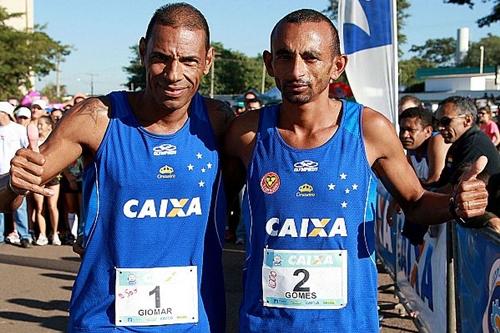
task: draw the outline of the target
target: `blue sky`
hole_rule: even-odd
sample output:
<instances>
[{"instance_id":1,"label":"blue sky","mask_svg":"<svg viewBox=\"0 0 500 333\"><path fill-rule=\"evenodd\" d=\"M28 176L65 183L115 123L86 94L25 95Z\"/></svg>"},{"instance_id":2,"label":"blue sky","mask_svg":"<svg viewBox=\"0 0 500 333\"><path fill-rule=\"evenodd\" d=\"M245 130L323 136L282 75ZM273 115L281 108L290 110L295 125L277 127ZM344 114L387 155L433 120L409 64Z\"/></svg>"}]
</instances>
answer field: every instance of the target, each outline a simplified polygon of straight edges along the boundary
<instances>
[{"instance_id":1,"label":"blue sky","mask_svg":"<svg viewBox=\"0 0 500 333\"><path fill-rule=\"evenodd\" d=\"M132 54L129 47L135 45L144 34L148 22L155 9L169 1L109 0L35 0L35 24L47 25L45 31L54 39L64 44L72 45L74 49L61 66L61 83L67 86L68 93L73 94L79 92L89 93L91 77L94 77L94 94L105 94L109 91L123 89L122 85L126 80L126 75L122 68L128 65ZM269 34L276 22L282 17L293 10L301 8L325 9L328 5L328 0L257 0L245 1L197 0L188 1L203 12L209 23L213 41L222 42L225 47L253 56L261 53L269 44ZM472 11L466 6L443 4L442 0L411 0L412 5L408 12L411 15L403 29L409 40L402 50L407 50L413 44L423 44L427 39L436 38L456 37L456 32L459 27L469 27L471 41L476 41L490 33L498 35L500 32L499 25L482 28L477 27L476 20L490 12L492 1L484 4L479 0ZM55 75L52 74L36 83L39 90L48 82L55 83Z\"/></svg>"}]
</instances>

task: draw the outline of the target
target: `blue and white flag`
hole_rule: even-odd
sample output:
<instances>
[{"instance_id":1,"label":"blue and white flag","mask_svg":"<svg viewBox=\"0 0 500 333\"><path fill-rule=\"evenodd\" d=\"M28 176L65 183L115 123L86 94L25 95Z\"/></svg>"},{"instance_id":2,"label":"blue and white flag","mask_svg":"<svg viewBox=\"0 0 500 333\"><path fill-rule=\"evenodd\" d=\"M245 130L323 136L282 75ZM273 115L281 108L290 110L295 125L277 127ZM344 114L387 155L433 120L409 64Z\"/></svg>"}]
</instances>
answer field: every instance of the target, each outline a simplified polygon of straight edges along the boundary
<instances>
[{"instance_id":1,"label":"blue and white flag","mask_svg":"<svg viewBox=\"0 0 500 333\"><path fill-rule=\"evenodd\" d=\"M346 72L354 96L357 101L380 112L397 125L398 76L397 50L396 0L339 0L338 23L342 52L348 56Z\"/></svg>"}]
</instances>

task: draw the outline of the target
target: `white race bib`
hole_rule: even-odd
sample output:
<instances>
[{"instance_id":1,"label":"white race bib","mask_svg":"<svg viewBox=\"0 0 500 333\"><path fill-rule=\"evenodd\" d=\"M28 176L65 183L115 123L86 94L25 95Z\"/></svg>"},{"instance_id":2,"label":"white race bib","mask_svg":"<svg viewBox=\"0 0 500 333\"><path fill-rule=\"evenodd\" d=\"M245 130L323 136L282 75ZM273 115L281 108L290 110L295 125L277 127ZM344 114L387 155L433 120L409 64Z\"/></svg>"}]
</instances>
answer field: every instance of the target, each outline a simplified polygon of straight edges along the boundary
<instances>
[{"instance_id":1,"label":"white race bib","mask_svg":"<svg viewBox=\"0 0 500 333\"><path fill-rule=\"evenodd\" d=\"M347 250L282 250L264 249L264 257L262 271L263 305L267 307L293 308L300 309L337 309L345 307L347 303Z\"/></svg>"},{"instance_id":2,"label":"white race bib","mask_svg":"<svg viewBox=\"0 0 500 333\"><path fill-rule=\"evenodd\" d=\"M140 268L116 268L115 291L115 325L119 326L156 325L198 323L198 303L197 270L196 266L178 267Z\"/></svg>"}]
</instances>

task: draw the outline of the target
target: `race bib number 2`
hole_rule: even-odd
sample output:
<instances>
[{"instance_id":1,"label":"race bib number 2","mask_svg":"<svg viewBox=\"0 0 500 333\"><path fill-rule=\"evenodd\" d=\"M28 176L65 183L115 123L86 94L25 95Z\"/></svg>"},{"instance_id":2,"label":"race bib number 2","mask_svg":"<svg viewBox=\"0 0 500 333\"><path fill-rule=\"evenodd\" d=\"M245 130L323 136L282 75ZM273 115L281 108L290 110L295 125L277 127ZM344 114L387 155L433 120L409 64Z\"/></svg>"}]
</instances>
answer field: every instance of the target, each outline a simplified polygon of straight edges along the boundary
<instances>
[{"instance_id":1,"label":"race bib number 2","mask_svg":"<svg viewBox=\"0 0 500 333\"><path fill-rule=\"evenodd\" d=\"M136 268L130 269L116 268L115 295L115 325L120 326L140 326L192 323L198 323L198 305L197 272L196 266L185 266L182 267Z\"/></svg>"},{"instance_id":2,"label":"race bib number 2","mask_svg":"<svg viewBox=\"0 0 500 333\"><path fill-rule=\"evenodd\" d=\"M347 250L280 250L264 249L264 258L262 270L263 305L267 307L293 308L300 309L337 309L345 307L347 303Z\"/></svg>"}]
</instances>

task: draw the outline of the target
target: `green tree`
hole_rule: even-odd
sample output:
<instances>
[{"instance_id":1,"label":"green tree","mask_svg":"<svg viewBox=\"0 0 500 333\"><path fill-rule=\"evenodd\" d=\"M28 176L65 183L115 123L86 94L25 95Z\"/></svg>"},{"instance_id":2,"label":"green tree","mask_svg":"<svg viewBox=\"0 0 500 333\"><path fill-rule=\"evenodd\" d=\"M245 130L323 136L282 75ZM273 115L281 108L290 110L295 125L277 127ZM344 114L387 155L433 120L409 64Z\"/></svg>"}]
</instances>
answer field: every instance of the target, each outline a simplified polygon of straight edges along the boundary
<instances>
[{"instance_id":1,"label":"green tree","mask_svg":"<svg viewBox=\"0 0 500 333\"><path fill-rule=\"evenodd\" d=\"M424 45L412 45L409 51L416 54L417 57L422 59L430 63L440 66L448 66L453 64L456 47L456 40L453 38L439 38L437 39L428 39Z\"/></svg>"},{"instance_id":2,"label":"green tree","mask_svg":"<svg viewBox=\"0 0 500 333\"><path fill-rule=\"evenodd\" d=\"M240 52L224 48L223 44L219 42L212 43L216 54L215 61L214 84L214 94L239 94L245 91L249 88L256 88L260 90L262 78L262 60L260 56L253 57L249 57ZM145 88L145 68L141 65L137 47L130 47L133 53L129 65L123 68L127 75L127 81L125 85L134 90ZM203 77L200 86L201 93L208 96L210 93L211 75L209 74ZM265 89L268 89L274 85L274 81L266 72L265 85Z\"/></svg>"},{"instance_id":3,"label":"green tree","mask_svg":"<svg viewBox=\"0 0 500 333\"><path fill-rule=\"evenodd\" d=\"M399 46L405 44L407 40L406 35L402 32L405 24L405 20L410 16L407 12L411 5L408 0L397 0L396 4L397 8L397 27L398 49L398 53L400 57L403 53ZM338 18L338 4L339 0L329 0L329 6L323 12L328 15L332 20L336 22Z\"/></svg>"},{"instance_id":4,"label":"green tree","mask_svg":"<svg viewBox=\"0 0 500 333\"><path fill-rule=\"evenodd\" d=\"M420 83L421 81L417 80L416 73L417 69L422 68L431 68L436 67L436 64L427 60L417 57L413 57L407 60L400 60L398 65L399 67L399 83L407 87L410 87Z\"/></svg>"},{"instance_id":5,"label":"green tree","mask_svg":"<svg viewBox=\"0 0 500 333\"><path fill-rule=\"evenodd\" d=\"M262 72L263 62L261 56L249 57L240 52L224 48L223 44L219 42L215 42L211 45L214 47L216 56L215 58L214 87L214 94L239 94L250 88L255 88L260 91L262 77ZM207 96L210 92L210 84L211 76L210 73L201 80L200 91ZM266 74L265 85L266 90L274 85L274 80Z\"/></svg>"},{"instance_id":6,"label":"green tree","mask_svg":"<svg viewBox=\"0 0 500 333\"><path fill-rule=\"evenodd\" d=\"M141 90L145 89L146 79L146 73L144 67L141 63L139 54L139 50L137 46L132 46L129 48L132 52L132 54L129 65L122 68L127 74L127 83L125 84L129 90Z\"/></svg>"},{"instance_id":7,"label":"green tree","mask_svg":"<svg viewBox=\"0 0 500 333\"><path fill-rule=\"evenodd\" d=\"M56 84L52 83L49 83L45 85L45 86L41 91L42 95L48 97L48 98L50 102L60 102L60 98L58 98L57 93L57 88ZM59 86L60 92L60 96L67 96L67 92L66 87L65 85L61 85Z\"/></svg>"},{"instance_id":8,"label":"green tree","mask_svg":"<svg viewBox=\"0 0 500 333\"><path fill-rule=\"evenodd\" d=\"M480 46L484 46L484 66L495 66L500 64L500 37L489 34L478 42L473 42L470 46L467 55L464 60L462 65L467 66L476 66L476 67L480 65Z\"/></svg>"},{"instance_id":9,"label":"green tree","mask_svg":"<svg viewBox=\"0 0 500 333\"><path fill-rule=\"evenodd\" d=\"M6 20L12 17L19 16L19 14L8 14L4 7L0 7L0 78L0 98L4 99L10 96L19 96L21 92L19 87L23 87L27 89L31 88L31 78L33 74L39 77L45 76L55 69L56 61L62 59L70 53L70 47L52 39L44 31L45 26L35 26L34 31L20 31L6 25Z\"/></svg>"},{"instance_id":10,"label":"green tree","mask_svg":"<svg viewBox=\"0 0 500 333\"><path fill-rule=\"evenodd\" d=\"M482 2L493 2L494 4L490 14L477 20L476 22L479 27L488 26L499 21L500 19L500 0L482 0ZM466 5L472 10L474 6L475 2L474 0L445 0L445 2L455 4L462 5Z\"/></svg>"}]
</instances>

